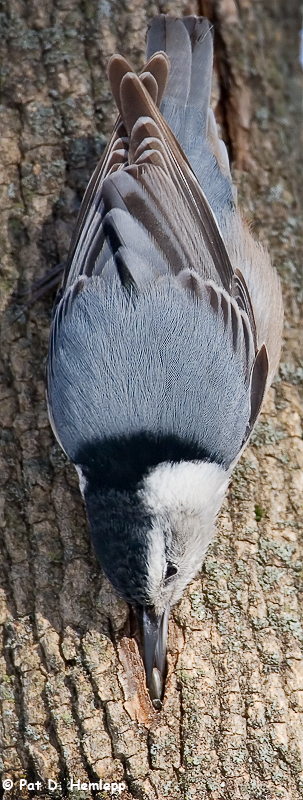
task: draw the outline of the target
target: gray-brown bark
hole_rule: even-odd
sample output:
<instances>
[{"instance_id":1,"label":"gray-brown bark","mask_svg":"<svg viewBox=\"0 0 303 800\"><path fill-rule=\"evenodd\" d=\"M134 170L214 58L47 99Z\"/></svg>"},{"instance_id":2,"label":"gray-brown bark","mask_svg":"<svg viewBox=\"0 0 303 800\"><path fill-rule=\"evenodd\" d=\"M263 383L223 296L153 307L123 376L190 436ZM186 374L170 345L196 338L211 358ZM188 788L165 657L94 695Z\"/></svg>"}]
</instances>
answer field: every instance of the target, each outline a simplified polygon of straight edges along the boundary
<instances>
[{"instance_id":1,"label":"gray-brown bark","mask_svg":"<svg viewBox=\"0 0 303 800\"><path fill-rule=\"evenodd\" d=\"M297 0L260 1L246 0L153 3L148 0L51 0L4 0L0 25L1 69L1 229L1 296L2 320L0 368L1 478L1 604L2 642L0 687L3 778L11 777L15 785L3 797L61 797L65 792L20 790L19 779L26 775L29 781L73 779L86 783L104 779L127 784L123 797L273 800L299 800L303 795L303 587L302 294L302 164L299 159L303 84L298 58L301 20ZM129 637L128 607L119 600L101 573L92 549L76 477L55 443L48 424L44 394L44 373L52 298L41 300L15 322L14 289L27 287L65 255L81 194L116 116L106 77L107 57L118 50L137 67L143 63L147 22L158 10L172 13L205 12L215 23L217 80L214 90L224 134L233 155L241 205L258 236L267 242L283 280L286 312L285 345L280 376L270 394L252 443L238 467L204 568L173 613L169 628L167 689L162 713L154 712L144 688L144 675L135 640ZM82 789L65 794L76 799L110 794Z\"/></svg>"}]
</instances>

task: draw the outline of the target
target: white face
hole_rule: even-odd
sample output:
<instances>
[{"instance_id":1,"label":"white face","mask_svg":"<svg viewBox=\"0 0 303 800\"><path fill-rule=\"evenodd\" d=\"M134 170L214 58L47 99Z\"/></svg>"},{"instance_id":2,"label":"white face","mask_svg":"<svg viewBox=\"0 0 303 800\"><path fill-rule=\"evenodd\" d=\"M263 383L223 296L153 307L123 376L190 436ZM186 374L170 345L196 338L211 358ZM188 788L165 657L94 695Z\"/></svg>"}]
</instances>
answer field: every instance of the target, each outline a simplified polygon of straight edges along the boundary
<instances>
[{"instance_id":1,"label":"white face","mask_svg":"<svg viewBox=\"0 0 303 800\"><path fill-rule=\"evenodd\" d=\"M139 492L140 497L153 516L154 524L149 539L150 593L151 603L160 614L168 604L172 605L179 600L186 586L193 578L202 565L206 550L212 538L217 515L222 504L229 480L228 473L221 467L215 464L198 462L182 462L177 464L165 463L158 466L144 479L142 487Z\"/></svg>"}]
</instances>

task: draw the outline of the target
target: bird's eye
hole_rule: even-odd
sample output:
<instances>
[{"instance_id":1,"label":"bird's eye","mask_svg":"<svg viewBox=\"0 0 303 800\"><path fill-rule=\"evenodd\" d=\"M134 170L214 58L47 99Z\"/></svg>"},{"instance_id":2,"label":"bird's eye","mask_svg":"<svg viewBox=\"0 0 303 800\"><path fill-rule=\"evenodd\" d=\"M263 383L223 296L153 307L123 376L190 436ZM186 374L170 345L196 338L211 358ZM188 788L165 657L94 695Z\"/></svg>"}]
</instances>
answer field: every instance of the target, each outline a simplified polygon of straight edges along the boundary
<instances>
[{"instance_id":1,"label":"bird's eye","mask_svg":"<svg viewBox=\"0 0 303 800\"><path fill-rule=\"evenodd\" d=\"M167 565L165 576L165 582L175 575L178 571L178 570L177 566L168 561Z\"/></svg>"}]
</instances>

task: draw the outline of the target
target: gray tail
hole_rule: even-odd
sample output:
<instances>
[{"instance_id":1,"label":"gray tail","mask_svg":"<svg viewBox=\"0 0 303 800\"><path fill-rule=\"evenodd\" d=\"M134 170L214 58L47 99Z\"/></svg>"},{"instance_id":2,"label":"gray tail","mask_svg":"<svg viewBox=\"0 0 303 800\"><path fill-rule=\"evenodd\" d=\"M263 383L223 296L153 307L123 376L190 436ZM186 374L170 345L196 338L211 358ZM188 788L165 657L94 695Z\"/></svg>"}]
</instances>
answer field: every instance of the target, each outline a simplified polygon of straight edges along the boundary
<instances>
[{"instance_id":1,"label":"gray tail","mask_svg":"<svg viewBox=\"0 0 303 800\"><path fill-rule=\"evenodd\" d=\"M190 106L199 111L204 120L205 130L207 123L207 117L210 100L213 56L213 41L210 22L206 18L190 16L182 19L170 17L163 14L154 19L149 30L147 40L147 56L148 60L156 51L163 50L167 55L170 62L170 72L165 94L165 100L171 98L172 103L182 107Z\"/></svg>"},{"instance_id":2,"label":"gray tail","mask_svg":"<svg viewBox=\"0 0 303 800\"><path fill-rule=\"evenodd\" d=\"M219 227L223 225L225 217L235 208L228 156L224 143L220 140L214 115L210 108L210 104L213 58L213 40L211 23L205 18L192 16L181 18L173 18L163 14L154 19L149 30L147 40L147 59L160 50L165 52L170 63L170 70L165 92L160 108L162 114L181 145L216 217Z\"/></svg>"}]
</instances>

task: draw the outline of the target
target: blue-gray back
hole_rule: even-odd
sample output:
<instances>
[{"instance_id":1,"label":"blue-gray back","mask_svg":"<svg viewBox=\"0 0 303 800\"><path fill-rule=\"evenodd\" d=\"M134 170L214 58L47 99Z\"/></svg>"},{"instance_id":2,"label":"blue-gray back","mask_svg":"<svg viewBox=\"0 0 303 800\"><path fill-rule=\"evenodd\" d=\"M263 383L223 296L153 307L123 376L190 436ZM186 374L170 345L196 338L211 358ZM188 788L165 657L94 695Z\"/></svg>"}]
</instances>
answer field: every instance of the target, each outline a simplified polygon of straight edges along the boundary
<instances>
[{"instance_id":1,"label":"blue-gray back","mask_svg":"<svg viewBox=\"0 0 303 800\"><path fill-rule=\"evenodd\" d=\"M207 295L199 302L171 278L160 279L137 296L130 297L117 276L112 285L104 284L102 277L88 280L73 302L72 313L67 313L57 335L53 351L49 398L58 438L69 457L74 461L83 444L123 435L128 436L143 431L158 435L173 434L206 450L213 459L227 466L235 457L242 444L250 414L249 386L243 373L243 364L226 333L223 315L214 313Z\"/></svg>"}]
</instances>

